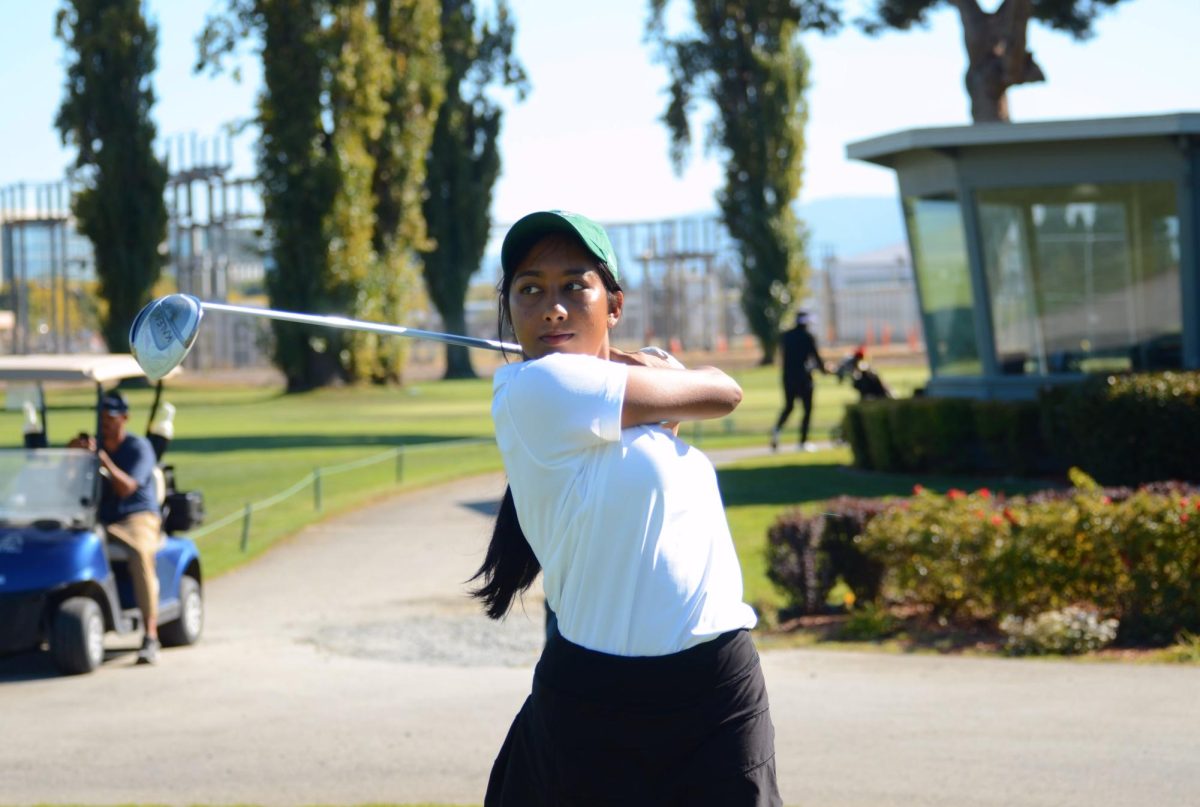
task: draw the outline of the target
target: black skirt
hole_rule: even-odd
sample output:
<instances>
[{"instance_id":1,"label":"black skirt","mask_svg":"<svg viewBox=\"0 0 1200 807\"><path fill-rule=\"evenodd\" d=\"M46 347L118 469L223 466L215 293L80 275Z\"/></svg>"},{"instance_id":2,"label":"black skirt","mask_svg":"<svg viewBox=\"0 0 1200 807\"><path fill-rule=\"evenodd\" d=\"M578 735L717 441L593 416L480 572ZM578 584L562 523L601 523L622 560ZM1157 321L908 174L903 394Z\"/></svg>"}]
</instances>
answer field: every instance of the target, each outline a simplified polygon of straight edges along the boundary
<instances>
[{"instance_id":1,"label":"black skirt","mask_svg":"<svg viewBox=\"0 0 1200 807\"><path fill-rule=\"evenodd\" d=\"M535 671L532 693L513 722L493 767L484 803L485 807L589 807L593 805L621 805L631 807L780 807L774 763L774 732L758 656L748 632L740 629L679 653L661 657L621 657L587 650L566 640L556 631L550 636Z\"/></svg>"}]
</instances>

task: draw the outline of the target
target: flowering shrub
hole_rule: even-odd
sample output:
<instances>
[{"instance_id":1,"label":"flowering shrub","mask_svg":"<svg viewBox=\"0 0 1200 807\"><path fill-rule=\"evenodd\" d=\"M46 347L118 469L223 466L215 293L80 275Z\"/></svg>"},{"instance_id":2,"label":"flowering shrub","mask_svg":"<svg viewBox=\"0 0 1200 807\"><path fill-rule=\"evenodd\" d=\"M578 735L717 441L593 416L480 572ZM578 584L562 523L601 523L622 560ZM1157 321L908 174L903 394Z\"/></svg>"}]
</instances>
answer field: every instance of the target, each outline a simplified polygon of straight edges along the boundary
<instances>
[{"instance_id":1,"label":"flowering shrub","mask_svg":"<svg viewBox=\"0 0 1200 807\"><path fill-rule=\"evenodd\" d=\"M1000 499L983 490L970 493L951 491L944 496L925 491L915 494L909 507L890 508L868 525L860 545L885 565L890 594L897 599L925 604L941 615L997 620L1004 613L1024 618L1084 602L1120 619L1122 640L1165 643L1181 628L1200 628L1200 512L1195 509L1200 497L1138 489L1119 500L1079 471L1071 472L1076 487L1058 496Z\"/></svg>"},{"instance_id":2,"label":"flowering shrub","mask_svg":"<svg viewBox=\"0 0 1200 807\"><path fill-rule=\"evenodd\" d=\"M1118 621L1112 618L1104 619L1094 610L1077 606L1069 606L1060 610L1046 612L1030 618L1008 616L1001 620L999 629L1007 635L1006 651L1016 655L1033 655L1050 653L1077 654L1098 650L1108 645L1117 637Z\"/></svg>"},{"instance_id":3,"label":"flowering shrub","mask_svg":"<svg viewBox=\"0 0 1200 807\"><path fill-rule=\"evenodd\" d=\"M1006 499L986 489L937 493L918 488L910 498L885 504L868 500L838 500L847 518L786 515L770 530L770 577L803 607L819 608L839 573L863 604L884 593L891 601L923 605L940 616L998 623L1003 615L1026 620L1085 602L1105 616L1119 619L1119 639L1124 642L1169 643L1180 630L1200 631L1200 489L1176 483L1162 483L1139 489L1102 488L1080 471L1072 471L1073 489ZM853 579L846 569L872 570ZM835 564L833 546L846 551Z\"/></svg>"}]
</instances>

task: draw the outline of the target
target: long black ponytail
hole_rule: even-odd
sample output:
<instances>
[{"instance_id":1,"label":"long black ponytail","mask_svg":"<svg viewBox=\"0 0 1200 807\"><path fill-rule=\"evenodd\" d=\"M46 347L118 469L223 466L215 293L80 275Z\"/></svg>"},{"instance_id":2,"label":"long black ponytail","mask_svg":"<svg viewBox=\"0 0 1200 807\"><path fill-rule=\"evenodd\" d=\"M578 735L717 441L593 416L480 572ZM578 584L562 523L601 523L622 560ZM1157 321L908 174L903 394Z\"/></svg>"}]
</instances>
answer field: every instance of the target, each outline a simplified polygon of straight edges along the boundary
<instances>
[{"instance_id":1,"label":"long black ponytail","mask_svg":"<svg viewBox=\"0 0 1200 807\"><path fill-rule=\"evenodd\" d=\"M530 587L540 571L541 567L521 528L515 508L511 487L506 487L494 525L492 537L482 565L471 580L482 580L483 584L470 592L473 597L482 601L486 615L495 620L503 618L510 608L515 597Z\"/></svg>"},{"instance_id":2,"label":"long black ponytail","mask_svg":"<svg viewBox=\"0 0 1200 807\"><path fill-rule=\"evenodd\" d=\"M514 599L530 587L541 570L541 565L528 542L518 519L511 488L506 486L493 529L493 533L483 563L470 581L482 580L482 584L471 592L471 596L482 601L486 615L495 620L503 618L510 608ZM508 299L513 278L511 273L505 272L499 284L498 328L500 341L504 341L513 331ZM615 309L621 287L608 265L602 261L597 261L597 269L608 293L610 310ZM554 234L542 239L538 245L559 240L577 241L566 235Z\"/></svg>"}]
</instances>

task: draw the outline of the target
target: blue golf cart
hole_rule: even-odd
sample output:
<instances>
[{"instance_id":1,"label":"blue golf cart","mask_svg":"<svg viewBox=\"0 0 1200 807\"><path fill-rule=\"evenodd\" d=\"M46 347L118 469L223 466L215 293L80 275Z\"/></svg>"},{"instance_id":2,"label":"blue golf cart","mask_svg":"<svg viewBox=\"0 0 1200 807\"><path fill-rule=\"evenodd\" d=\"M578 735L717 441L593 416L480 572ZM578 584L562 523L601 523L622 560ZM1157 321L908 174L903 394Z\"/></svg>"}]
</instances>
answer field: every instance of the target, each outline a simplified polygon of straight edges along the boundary
<instances>
[{"instance_id":1,"label":"blue golf cart","mask_svg":"<svg viewBox=\"0 0 1200 807\"><path fill-rule=\"evenodd\" d=\"M99 403L106 386L145 375L130 355L100 355L0 356L0 382L37 391L25 405L27 424L22 448L0 448L0 655L47 649L58 669L67 674L90 673L103 662L105 633L128 634L143 629L128 570L129 552L120 542L108 540L97 518L102 472L97 455L86 449L48 447L44 382L90 382L96 389L96 431L99 435ZM201 559L195 543L181 534L203 518L203 501L197 492L181 493L174 490L173 469L160 463L172 436L160 415L174 409L161 401L163 383L158 383L147 430L160 462L156 473L157 494L163 509L164 536L156 564L159 581L159 638L164 646L190 645L200 639L204 617Z\"/></svg>"}]
</instances>

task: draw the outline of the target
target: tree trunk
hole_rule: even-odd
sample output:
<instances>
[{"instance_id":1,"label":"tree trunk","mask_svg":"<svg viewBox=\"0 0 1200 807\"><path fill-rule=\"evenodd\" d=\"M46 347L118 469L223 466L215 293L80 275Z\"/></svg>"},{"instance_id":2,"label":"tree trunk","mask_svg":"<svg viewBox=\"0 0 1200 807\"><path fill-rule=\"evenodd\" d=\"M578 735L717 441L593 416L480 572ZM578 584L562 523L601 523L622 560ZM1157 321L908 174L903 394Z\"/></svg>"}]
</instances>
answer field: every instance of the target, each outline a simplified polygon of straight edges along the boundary
<instances>
[{"instance_id":1,"label":"tree trunk","mask_svg":"<svg viewBox=\"0 0 1200 807\"><path fill-rule=\"evenodd\" d=\"M1032 0L1005 0L995 12L988 14L982 11L977 0L951 0L960 13L968 57L968 67L965 78L966 89L971 103L972 122L1010 122L1006 89L1020 84L1044 81L1045 76L1026 47L1028 22L1032 14Z\"/></svg>"},{"instance_id":2,"label":"tree trunk","mask_svg":"<svg viewBox=\"0 0 1200 807\"><path fill-rule=\"evenodd\" d=\"M476 378L477 375L473 369L470 358L469 349L463 346L446 344L445 348L446 364L444 379ZM448 332L454 334L466 334L466 326L464 312L461 308L454 312L447 312L444 316L445 324Z\"/></svg>"}]
</instances>

